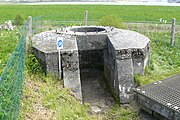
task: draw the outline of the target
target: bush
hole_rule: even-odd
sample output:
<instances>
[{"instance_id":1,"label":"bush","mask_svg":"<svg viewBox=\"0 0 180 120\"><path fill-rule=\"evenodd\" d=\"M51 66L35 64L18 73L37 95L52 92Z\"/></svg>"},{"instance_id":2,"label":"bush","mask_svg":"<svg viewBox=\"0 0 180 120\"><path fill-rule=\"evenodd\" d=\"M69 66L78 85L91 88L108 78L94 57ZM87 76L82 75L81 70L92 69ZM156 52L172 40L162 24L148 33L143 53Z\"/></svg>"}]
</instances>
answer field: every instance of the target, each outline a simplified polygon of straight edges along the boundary
<instances>
[{"instance_id":1,"label":"bush","mask_svg":"<svg viewBox=\"0 0 180 120\"><path fill-rule=\"evenodd\" d=\"M42 73L43 72L42 67L40 64L40 62L36 57L32 50L32 45L31 44L33 43L31 43L27 46L28 48L26 54L25 65L28 72L31 73L35 74L38 73Z\"/></svg>"},{"instance_id":2,"label":"bush","mask_svg":"<svg viewBox=\"0 0 180 120\"><path fill-rule=\"evenodd\" d=\"M116 16L111 15L109 16L104 16L98 23L98 25L105 26L110 26L118 28L125 29L127 28L125 24L121 19Z\"/></svg>"},{"instance_id":3,"label":"bush","mask_svg":"<svg viewBox=\"0 0 180 120\"><path fill-rule=\"evenodd\" d=\"M135 74L134 77L134 81L136 86L140 86L141 84L141 80L140 76L142 75L138 74Z\"/></svg>"},{"instance_id":4,"label":"bush","mask_svg":"<svg viewBox=\"0 0 180 120\"><path fill-rule=\"evenodd\" d=\"M18 14L17 16L16 14L16 17L14 21L14 24L17 25L22 25L23 24L23 20L22 16Z\"/></svg>"},{"instance_id":5,"label":"bush","mask_svg":"<svg viewBox=\"0 0 180 120\"><path fill-rule=\"evenodd\" d=\"M28 71L35 74L36 73L42 72L42 69L40 64L36 57L33 53L30 53L27 57L26 66Z\"/></svg>"}]
</instances>

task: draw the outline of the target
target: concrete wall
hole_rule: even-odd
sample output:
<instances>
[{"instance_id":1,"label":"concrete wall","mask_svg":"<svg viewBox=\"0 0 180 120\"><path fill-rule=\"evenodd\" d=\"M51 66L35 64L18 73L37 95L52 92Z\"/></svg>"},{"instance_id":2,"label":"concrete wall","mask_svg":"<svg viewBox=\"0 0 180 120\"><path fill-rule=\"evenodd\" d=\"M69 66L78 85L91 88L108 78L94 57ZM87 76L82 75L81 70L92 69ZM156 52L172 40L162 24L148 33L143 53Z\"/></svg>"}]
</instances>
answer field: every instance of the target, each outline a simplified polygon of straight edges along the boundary
<instances>
[{"instance_id":1,"label":"concrete wall","mask_svg":"<svg viewBox=\"0 0 180 120\"><path fill-rule=\"evenodd\" d=\"M79 59L80 69L94 69L103 70L104 63L103 50L82 50L84 51L79 51Z\"/></svg>"},{"instance_id":2,"label":"concrete wall","mask_svg":"<svg viewBox=\"0 0 180 120\"><path fill-rule=\"evenodd\" d=\"M71 89L73 93L74 93L76 98L81 101L82 101L82 92L81 87L80 74L79 61L79 57L78 50L73 50L71 51L62 51L62 62L63 74L64 86Z\"/></svg>"},{"instance_id":3,"label":"concrete wall","mask_svg":"<svg viewBox=\"0 0 180 120\"><path fill-rule=\"evenodd\" d=\"M100 35L97 34L93 35L77 35L76 39L77 41L77 43L79 54L80 67L81 69L94 68L101 70L103 70L104 60L104 52L103 54L104 49L108 48L107 47L106 43L107 35Z\"/></svg>"},{"instance_id":4,"label":"concrete wall","mask_svg":"<svg viewBox=\"0 0 180 120\"><path fill-rule=\"evenodd\" d=\"M104 69L104 74L106 79L110 85L112 90L115 92L117 98L118 96L119 98L121 103L128 103L132 101L133 99L133 94L132 89L134 85L133 76L133 62L131 57L131 53L130 50L115 50L115 49L109 40L108 41L108 48L106 52L105 50Z\"/></svg>"},{"instance_id":5,"label":"concrete wall","mask_svg":"<svg viewBox=\"0 0 180 120\"><path fill-rule=\"evenodd\" d=\"M133 72L133 63L131 55L131 50L127 49L125 50L116 50L116 62L118 74L119 90L119 95L121 104L122 103L128 103L132 101L133 99L133 92L132 88L134 87Z\"/></svg>"},{"instance_id":6,"label":"concrete wall","mask_svg":"<svg viewBox=\"0 0 180 120\"><path fill-rule=\"evenodd\" d=\"M109 49L104 50L104 73L105 79L109 85L111 90L115 93L116 97L120 97L118 96L119 94L119 87L118 74L116 60L116 53L115 49L109 39L107 39L107 48Z\"/></svg>"}]
</instances>

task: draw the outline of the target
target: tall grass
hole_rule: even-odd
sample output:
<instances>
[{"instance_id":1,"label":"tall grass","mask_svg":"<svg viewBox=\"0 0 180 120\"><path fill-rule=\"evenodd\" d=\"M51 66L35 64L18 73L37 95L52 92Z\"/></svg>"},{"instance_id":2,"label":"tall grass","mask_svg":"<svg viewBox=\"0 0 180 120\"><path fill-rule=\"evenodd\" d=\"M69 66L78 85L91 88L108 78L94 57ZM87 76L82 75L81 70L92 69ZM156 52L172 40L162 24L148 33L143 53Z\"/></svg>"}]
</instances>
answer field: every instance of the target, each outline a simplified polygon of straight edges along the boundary
<instances>
[{"instance_id":1,"label":"tall grass","mask_svg":"<svg viewBox=\"0 0 180 120\"><path fill-rule=\"evenodd\" d=\"M164 32L166 33L161 32L161 33L150 32L148 33L143 33L151 39L151 43L150 58L148 67L145 70L145 75L143 76L136 76L136 82L140 83L140 85L142 85L150 83L154 81L159 80L164 78L175 74L179 74L180 72L180 34L176 34L175 37L175 46L173 47L170 46L170 33Z\"/></svg>"},{"instance_id":2,"label":"tall grass","mask_svg":"<svg viewBox=\"0 0 180 120\"><path fill-rule=\"evenodd\" d=\"M23 96L21 102L21 107L19 119L35 119L33 118L47 120L53 119L62 120L86 120L90 119L90 116L88 116L87 111L87 106L85 105L80 104L73 96L69 90L65 88L63 88L62 82L56 78L50 75L46 76L40 73L35 75L34 74L30 74L26 73L25 87L23 92Z\"/></svg>"}]
</instances>

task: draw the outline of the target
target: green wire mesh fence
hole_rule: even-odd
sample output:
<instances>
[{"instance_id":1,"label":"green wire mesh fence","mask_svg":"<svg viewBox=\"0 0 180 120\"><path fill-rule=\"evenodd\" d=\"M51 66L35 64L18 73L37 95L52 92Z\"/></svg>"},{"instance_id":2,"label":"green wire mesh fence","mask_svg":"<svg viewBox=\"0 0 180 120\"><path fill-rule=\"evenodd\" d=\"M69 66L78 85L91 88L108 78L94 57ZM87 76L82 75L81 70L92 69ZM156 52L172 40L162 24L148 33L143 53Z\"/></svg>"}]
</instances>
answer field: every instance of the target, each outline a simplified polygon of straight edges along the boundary
<instances>
[{"instance_id":1,"label":"green wire mesh fence","mask_svg":"<svg viewBox=\"0 0 180 120\"><path fill-rule=\"evenodd\" d=\"M0 120L15 120L18 118L19 108L20 99L23 87L23 80L24 64L25 44L27 36L28 30L28 20L21 28L18 33L19 41L15 49L11 55L9 59L3 72L0 77Z\"/></svg>"}]
</instances>

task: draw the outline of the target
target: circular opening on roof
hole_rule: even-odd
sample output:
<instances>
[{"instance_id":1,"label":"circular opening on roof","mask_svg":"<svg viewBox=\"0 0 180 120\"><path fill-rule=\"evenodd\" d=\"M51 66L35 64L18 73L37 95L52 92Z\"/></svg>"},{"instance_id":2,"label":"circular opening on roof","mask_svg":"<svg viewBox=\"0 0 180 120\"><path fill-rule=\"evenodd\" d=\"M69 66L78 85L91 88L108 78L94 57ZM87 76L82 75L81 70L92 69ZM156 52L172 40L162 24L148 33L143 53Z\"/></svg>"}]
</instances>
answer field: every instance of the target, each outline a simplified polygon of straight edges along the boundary
<instances>
[{"instance_id":1,"label":"circular opening on roof","mask_svg":"<svg viewBox=\"0 0 180 120\"><path fill-rule=\"evenodd\" d=\"M70 31L77 32L101 32L107 30L105 28L95 27L80 27L76 28L71 28Z\"/></svg>"}]
</instances>

